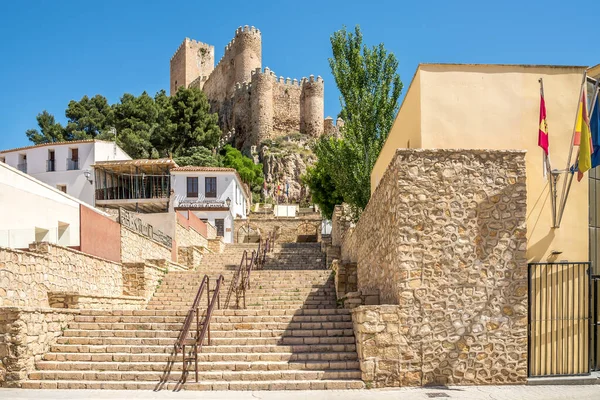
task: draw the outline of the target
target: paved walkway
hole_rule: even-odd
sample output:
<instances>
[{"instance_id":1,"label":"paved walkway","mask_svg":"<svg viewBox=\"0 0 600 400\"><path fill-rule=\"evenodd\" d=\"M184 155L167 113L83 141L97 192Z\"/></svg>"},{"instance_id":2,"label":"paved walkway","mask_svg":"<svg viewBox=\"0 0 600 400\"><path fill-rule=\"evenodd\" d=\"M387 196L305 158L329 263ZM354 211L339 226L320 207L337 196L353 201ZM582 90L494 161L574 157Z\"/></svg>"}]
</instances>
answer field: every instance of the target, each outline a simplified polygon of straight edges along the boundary
<instances>
[{"instance_id":1,"label":"paved walkway","mask_svg":"<svg viewBox=\"0 0 600 400\"><path fill-rule=\"evenodd\" d=\"M373 390L326 391L242 392L227 391L219 392L212 392L184 391L176 393L168 391L157 392L143 391L79 390L36 390L14 389L0 389L0 399L15 400L69 400L92 399L112 400L121 399L133 400L138 399L187 399L220 400L228 399L243 400L326 400L422 400L434 398L451 400L455 399L476 400L482 399L499 400L519 400L600 399L600 385L575 386L571 385L563 386L489 386L467 387L433 388L412 388Z\"/></svg>"}]
</instances>

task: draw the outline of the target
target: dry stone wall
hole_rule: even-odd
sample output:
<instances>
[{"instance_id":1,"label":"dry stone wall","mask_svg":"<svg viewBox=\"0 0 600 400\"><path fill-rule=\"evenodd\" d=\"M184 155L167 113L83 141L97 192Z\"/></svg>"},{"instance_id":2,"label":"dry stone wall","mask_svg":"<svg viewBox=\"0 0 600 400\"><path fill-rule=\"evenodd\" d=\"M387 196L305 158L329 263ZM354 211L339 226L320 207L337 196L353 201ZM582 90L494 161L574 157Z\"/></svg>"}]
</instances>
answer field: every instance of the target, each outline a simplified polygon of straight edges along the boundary
<instances>
[{"instance_id":1,"label":"dry stone wall","mask_svg":"<svg viewBox=\"0 0 600 400\"><path fill-rule=\"evenodd\" d=\"M145 262L139 262L137 263L123 263L123 274L125 278L125 284L123 290L123 295L141 297L148 301L162 281L163 277L168 273L168 269Z\"/></svg>"},{"instance_id":2,"label":"dry stone wall","mask_svg":"<svg viewBox=\"0 0 600 400\"><path fill-rule=\"evenodd\" d=\"M396 305L394 309L359 307L354 311L358 345L362 347L361 360L366 379L378 386L441 384L483 384L524 383L527 375L527 297L525 153L521 151L399 149L352 233L343 237L341 257L357 263L358 289L362 291L379 290L382 304Z\"/></svg>"},{"instance_id":3,"label":"dry stone wall","mask_svg":"<svg viewBox=\"0 0 600 400\"><path fill-rule=\"evenodd\" d=\"M272 232L276 233L276 243L296 242L299 234L304 235L315 232L317 236L317 240L320 240L321 234L321 227L322 217L317 213L304 215L300 217L276 217L272 214L267 215L259 214L250 214L249 221L243 220L236 221L236 225L241 233L235 232L234 237L234 242L238 241L243 242L245 237L246 227L249 222L251 232L257 232L265 237Z\"/></svg>"},{"instance_id":4,"label":"dry stone wall","mask_svg":"<svg viewBox=\"0 0 600 400\"><path fill-rule=\"evenodd\" d=\"M47 243L35 243L30 246L30 251L23 251L5 248L0 248L0 306L44 307L48 307L48 292L73 292L85 295L118 296L122 295L123 281L120 264L85 254L75 250Z\"/></svg>"}]
</instances>

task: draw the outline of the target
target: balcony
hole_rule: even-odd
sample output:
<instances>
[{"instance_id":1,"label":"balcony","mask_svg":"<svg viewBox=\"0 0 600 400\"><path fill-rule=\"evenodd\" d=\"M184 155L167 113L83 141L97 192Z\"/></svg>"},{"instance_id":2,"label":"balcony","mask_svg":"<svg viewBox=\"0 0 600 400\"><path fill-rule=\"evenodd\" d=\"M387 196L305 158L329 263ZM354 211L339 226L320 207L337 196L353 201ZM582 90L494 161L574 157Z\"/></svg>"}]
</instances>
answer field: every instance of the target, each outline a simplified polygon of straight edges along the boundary
<instances>
[{"instance_id":1,"label":"balcony","mask_svg":"<svg viewBox=\"0 0 600 400\"><path fill-rule=\"evenodd\" d=\"M27 162L25 162L17 164L17 169L22 172L25 173L27 173Z\"/></svg>"},{"instance_id":2,"label":"balcony","mask_svg":"<svg viewBox=\"0 0 600 400\"><path fill-rule=\"evenodd\" d=\"M55 164L55 160L47 160L47 172L52 172L56 171Z\"/></svg>"},{"instance_id":3,"label":"balcony","mask_svg":"<svg viewBox=\"0 0 600 400\"><path fill-rule=\"evenodd\" d=\"M67 159L67 170L79 170L79 160L70 158L71 159Z\"/></svg>"}]
</instances>

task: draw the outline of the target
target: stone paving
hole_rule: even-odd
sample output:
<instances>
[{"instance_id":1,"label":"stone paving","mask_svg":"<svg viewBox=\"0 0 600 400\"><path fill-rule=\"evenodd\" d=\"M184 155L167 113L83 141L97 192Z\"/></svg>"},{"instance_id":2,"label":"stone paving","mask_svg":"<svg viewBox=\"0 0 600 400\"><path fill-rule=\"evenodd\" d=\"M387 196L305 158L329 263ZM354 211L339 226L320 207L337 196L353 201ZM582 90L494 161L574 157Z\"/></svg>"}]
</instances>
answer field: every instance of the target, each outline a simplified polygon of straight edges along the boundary
<instances>
[{"instance_id":1,"label":"stone paving","mask_svg":"<svg viewBox=\"0 0 600 400\"><path fill-rule=\"evenodd\" d=\"M559 386L537 386L512 385L508 386L485 386L413 388L362 390L298 391L253 391L203 392L201 398L207 400L237 399L268 400L282 399L291 400L322 400L327 399L338 400L398 400L422 400L434 398L451 400L456 399L473 400L477 399L504 400L527 400L600 399L600 386L596 385L578 386L567 385ZM67 400L92 399L96 400L137 399L198 399L199 393L194 391L170 392L94 390L39 390L17 389L0 389L0 399L23 400Z\"/></svg>"}]
</instances>

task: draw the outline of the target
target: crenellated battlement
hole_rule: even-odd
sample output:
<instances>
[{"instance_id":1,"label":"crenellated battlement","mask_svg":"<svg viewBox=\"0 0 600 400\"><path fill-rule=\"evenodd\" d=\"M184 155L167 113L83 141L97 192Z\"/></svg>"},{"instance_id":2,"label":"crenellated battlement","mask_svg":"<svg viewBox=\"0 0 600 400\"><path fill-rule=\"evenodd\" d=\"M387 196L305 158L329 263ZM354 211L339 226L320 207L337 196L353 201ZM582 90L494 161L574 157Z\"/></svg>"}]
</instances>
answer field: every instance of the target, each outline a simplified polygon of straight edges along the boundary
<instances>
[{"instance_id":1,"label":"crenellated battlement","mask_svg":"<svg viewBox=\"0 0 600 400\"><path fill-rule=\"evenodd\" d=\"M172 85L200 88L206 95L210 102L212 111L219 113L219 123L223 131L235 131L235 143L238 148L246 149L258 145L264 141L295 132L299 132L314 137L324 134L324 80L319 76L311 75L302 79L280 76L268 67L262 67L262 34L256 27L247 25L236 29L232 39L226 45L221 59L214 65L214 48L208 48L200 42L187 38L179 47L177 54L182 54L171 66ZM211 60L213 67L208 74L203 62L208 60L204 49L210 50ZM185 63L182 73L174 73L182 59ZM197 73L191 77L189 71Z\"/></svg>"}]
</instances>

